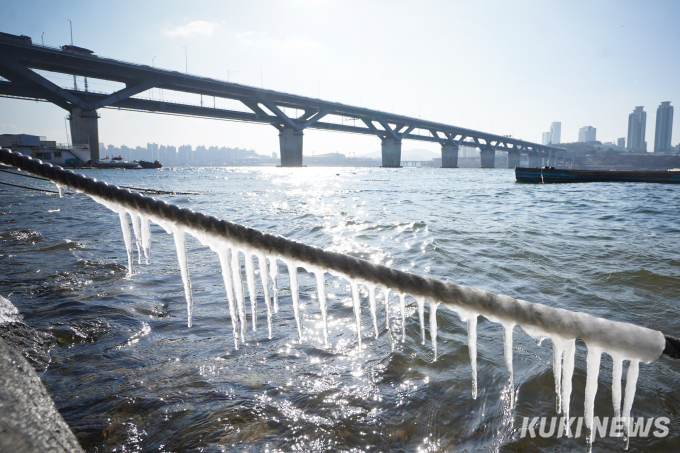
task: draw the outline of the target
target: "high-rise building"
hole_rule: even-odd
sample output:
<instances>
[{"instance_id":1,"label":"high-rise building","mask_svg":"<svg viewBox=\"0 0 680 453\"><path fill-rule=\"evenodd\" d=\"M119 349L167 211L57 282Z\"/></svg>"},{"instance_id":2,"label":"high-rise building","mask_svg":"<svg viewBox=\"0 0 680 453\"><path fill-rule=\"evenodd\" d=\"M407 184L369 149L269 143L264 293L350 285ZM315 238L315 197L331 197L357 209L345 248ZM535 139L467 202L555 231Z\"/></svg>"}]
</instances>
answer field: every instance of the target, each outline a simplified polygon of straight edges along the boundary
<instances>
[{"instance_id":1,"label":"high-rise building","mask_svg":"<svg viewBox=\"0 0 680 453\"><path fill-rule=\"evenodd\" d=\"M550 131L550 138L549 143L552 144L557 144L561 143L561 122L554 122L551 124Z\"/></svg>"},{"instance_id":2,"label":"high-rise building","mask_svg":"<svg viewBox=\"0 0 680 453\"><path fill-rule=\"evenodd\" d=\"M548 145L550 142L550 132L543 132L542 135L542 144L544 145Z\"/></svg>"},{"instance_id":3,"label":"high-rise building","mask_svg":"<svg viewBox=\"0 0 680 453\"><path fill-rule=\"evenodd\" d=\"M617 139L617 146L621 148L625 148L625 137L622 137Z\"/></svg>"},{"instance_id":4,"label":"high-rise building","mask_svg":"<svg viewBox=\"0 0 680 453\"><path fill-rule=\"evenodd\" d=\"M596 128L590 126L586 126L579 129L578 142L587 142L596 141Z\"/></svg>"},{"instance_id":5,"label":"high-rise building","mask_svg":"<svg viewBox=\"0 0 680 453\"><path fill-rule=\"evenodd\" d=\"M633 112L629 115L628 128L628 135L627 140L628 144L627 148L632 151L646 151L645 130L646 132L646 113L643 106L637 106Z\"/></svg>"},{"instance_id":6,"label":"high-rise building","mask_svg":"<svg viewBox=\"0 0 680 453\"><path fill-rule=\"evenodd\" d=\"M673 114L674 108L670 105L670 101L666 101L661 103L657 110L654 152L672 152L673 148L671 142L673 119Z\"/></svg>"}]
</instances>

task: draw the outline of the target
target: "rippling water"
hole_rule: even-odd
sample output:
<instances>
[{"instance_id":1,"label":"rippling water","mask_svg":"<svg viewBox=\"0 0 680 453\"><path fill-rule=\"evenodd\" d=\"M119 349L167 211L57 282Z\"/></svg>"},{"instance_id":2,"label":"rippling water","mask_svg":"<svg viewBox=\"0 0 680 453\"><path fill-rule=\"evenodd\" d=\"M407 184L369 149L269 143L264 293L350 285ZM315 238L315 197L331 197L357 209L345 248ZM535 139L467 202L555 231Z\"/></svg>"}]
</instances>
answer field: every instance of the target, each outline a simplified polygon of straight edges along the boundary
<instances>
[{"instance_id":1,"label":"rippling water","mask_svg":"<svg viewBox=\"0 0 680 453\"><path fill-rule=\"evenodd\" d=\"M192 238L188 239L190 272L195 296L194 327L186 327L186 306L172 238L153 224L152 261L126 277L126 256L117 215L82 195L51 196L0 185L0 294L8 297L40 337L35 347L48 347L51 359L41 376L63 416L87 451L423 451L543 451L586 450L585 438L520 438L523 417L556 416L551 343L538 344L517 327L514 333L514 389L508 388L501 326L480 318L478 329L478 398L472 399L466 327L454 313L440 307L437 361L428 340L423 346L414 302L410 297L404 342L396 298L391 296L388 331L382 299L378 297L380 336L374 340L368 309L363 309L363 351L357 351L348 281L326 277L331 340L324 346L313 276L299 271L304 340L298 344L285 265L280 264L280 312L275 315L273 339L267 339L266 314L259 285L259 330L248 332L246 344L234 351L227 303L216 255ZM646 326L673 335L680 335L677 291L680 286L680 187L651 184L598 184L526 185L515 183L512 170L447 169L312 168L297 169L265 168L200 168L134 172L110 170L85 172L108 183L179 191L202 190L201 195L159 197L166 201L276 234L413 272L553 306ZM641 368L633 417L669 417L669 436L631 439L631 451L680 451L680 365L665 357ZM578 339L571 416L583 416L586 347ZM611 359L604 354L594 415L611 417ZM595 451L621 451L621 438L596 439ZM0 181L55 189L41 182L1 173ZM516 407L510 408L510 392L516 392Z\"/></svg>"}]
</instances>

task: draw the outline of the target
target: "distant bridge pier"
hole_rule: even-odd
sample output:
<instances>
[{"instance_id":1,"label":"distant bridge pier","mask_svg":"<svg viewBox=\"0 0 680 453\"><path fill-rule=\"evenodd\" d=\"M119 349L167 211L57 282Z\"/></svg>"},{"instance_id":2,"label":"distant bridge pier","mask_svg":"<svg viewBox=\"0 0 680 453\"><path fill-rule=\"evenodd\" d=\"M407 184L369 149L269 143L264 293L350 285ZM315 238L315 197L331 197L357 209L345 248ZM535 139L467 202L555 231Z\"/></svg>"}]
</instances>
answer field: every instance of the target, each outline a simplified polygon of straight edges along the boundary
<instances>
[{"instance_id":1,"label":"distant bridge pier","mask_svg":"<svg viewBox=\"0 0 680 453\"><path fill-rule=\"evenodd\" d=\"M517 166L520 166L520 160L521 154L519 150L508 150L508 163L507 168L512 169L513 169Z\"/></svg>"},{"instance_id":2,"label":"distant bridge pier","mask_svg":"<svg viewBox=\"0 0 680 453\"><path fill-rule=\"evenodd\" d=\"M491 146L480 148L481 168L495 168L495 148Z\"/></svg>"},{"instance_id":3,"label":"distant bridge pier","mask_svg":"<svg viewBox=\"0 0 680 453\"><path fill-rule=\"evenodd\" d=\"M76 107L72 109L68 118L70 123L71 141L74 146L81 145L89 145L89 148L92 160L97 161L100 159L98 128L98 120L99 116L96 110L85 110L79 107Z\"/></svg>"},{"instance_id":4,"label":"distant bridge pier","mask_svg":"<svg viewBox=\"0 0 680 453\"><path fill-rule=\"evenodd\" d=\"M290 127L283 127L279 134L280 149L281 163L281 167L303 167L303 131Z\"/></svg>"},{"instance_id":5,"label":"distant bridge pier","mask_svg":"<svg viewBox=\"0 0 680 453\"><path fill-rule=\"evenodd\" d=\"M535 153L529 153L528 156L528 162L527 166L530 167L540 167L541 165L541 158L537 152L533 152Z\"/></svg>"},{"instance_id":6,"label":"distant bridge pier","mask_svg":"<svg viewBox=\"0 0 680 453\"><path fill-rule=\"evenodd\" d=\"M458 158L459 148L457 144L445 142L441 144L442 156L442 168L458 168Z\"/></svg>"},{"instance_id":7,"label":"distant bridge pier","mask_svg":"<svg viewBox=\"0 0 680 453\"><path fill-rule=\"evenodd\" d=\"M389 137L381 137L382 145L382 167L391 168L401 168L401 147L402 143L401 139L397 139Z\"/></svg>"}]
</instances>

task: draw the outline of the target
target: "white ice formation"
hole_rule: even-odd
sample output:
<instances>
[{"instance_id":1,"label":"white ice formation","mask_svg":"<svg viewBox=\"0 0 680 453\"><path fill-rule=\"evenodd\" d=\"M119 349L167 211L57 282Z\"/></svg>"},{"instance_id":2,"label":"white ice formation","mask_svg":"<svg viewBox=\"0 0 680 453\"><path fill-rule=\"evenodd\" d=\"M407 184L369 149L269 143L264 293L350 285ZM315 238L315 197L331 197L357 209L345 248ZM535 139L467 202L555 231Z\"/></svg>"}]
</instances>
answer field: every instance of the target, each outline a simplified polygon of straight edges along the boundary
<instances>
[{"instance_id":1,"label":"white ice formation","mask_svg":"<svg viewBox=\"0 0 680 453\"><path fill-rule=\"evenodd\" d=\"M425 344L425 302L430 301L430 335L436 360L437 352L437 305L443 305L452 310L467 324L473 398L477 398L477 322L480 315L503 326L504 356L508 371L510 408L514 406L515 390L513 380L513 329L518 325L529 335L539 340L550 339L553 347L553 370L555 385L557 413L564 413L564 421L569 420L576 337L582 338L587 347L587 378L585 396L585 424L590 430L588 440L591 446L594 439L593 423L594 405L602 352L607 352L613 359L612 399L615 416L621 418L624 428L624 438L627 446L631 410L635 393L640 361L648 363L659 358L665 348L665 339L661 332L630 324L606 320L583 313L554 308L483 291L475 288L456 286L453 297L442 300L433 300L422 294L411 294L416 302L421 334L420 341ZM372 282L369 274L362 279L352 278L333 270L320 268L296 258L272 255L271 251L254 249L251 244L233 241L209 232L175 224L90 195L94 199L119 214L128 260L128 274L133 275L133 247L127 215L131 217L140 262L142 249L148 265L150 250L150 221L157 223L173 235L187 304L188 326L192 324L193 303L186 250L185 233L192 235L218 255L227 296L235 346L244 341L247 325L241 261L243 255L247 291L251 304L251 323L254 331L257 326L257 287L254 258L256 258L267 314L269 339L272 335L272 312L278 312L278 292L277 279L280 261L288 267L292 303L299 340L304 339L301 320L297 270L300 266L315 276L320 311L322 316L324 344L328 345L328 326L324 275L328 273L349 280L356 325L358 348L362 351L361 300L361 285L367 290L374 335L378 338L376 288L382 293L386 319L385 329L389 330L389 295L397 294L402 325L401 340L405 341L406 304L404 292L398 288L389 288L378 282ZM621 409L621 377L624 360L629 362L623 407ZM569 424L560 431L569 436Z\"/></svg>"}]
</instances>

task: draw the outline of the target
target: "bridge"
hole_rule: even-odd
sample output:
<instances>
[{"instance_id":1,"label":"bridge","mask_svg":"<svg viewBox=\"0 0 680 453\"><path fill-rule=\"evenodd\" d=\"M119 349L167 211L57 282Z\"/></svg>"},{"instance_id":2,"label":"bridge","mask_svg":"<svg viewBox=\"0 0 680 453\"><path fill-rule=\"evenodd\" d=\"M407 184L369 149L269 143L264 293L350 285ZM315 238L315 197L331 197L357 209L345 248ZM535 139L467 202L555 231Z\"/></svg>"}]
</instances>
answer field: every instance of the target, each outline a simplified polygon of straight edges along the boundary
<instances>
[{"instance_id":1,"label":"bridge","mask_svg":"<svg viewBox=\"0 0 680 453\"><path fill-rule=\"evenodd\" d=\"M99 160L98 109L111 108L257 123L271 125L279 131L281 167L298 167L303 165L303 132L307 128L372 135L382 140L382 167L400 167L402 139L435 142L441 144L442 168L457 168L459 147L464 146L480 148L482 168L494 168L496 151L508 152L508 169L519 165L521 154L528 154L528 166L540 166L547 158L548 164L561 153L564 159L566 150L517 139L380 111L270 90L96 56L85 49L69 46L57 48L34 44L29 37L0 33L0 76L7 81L0 81L0 96L52 103L68 111L73 144L89 144L93 160ZM236 110L194 105L133 97L152 88L156 88L238 101L244 106L244 110ZM122 83L126 87L112 93L104 93L63 88L34 71L39 70ZM299 116L291 115L291 110L303 112Z\"/></svg>"}]
</instances>

